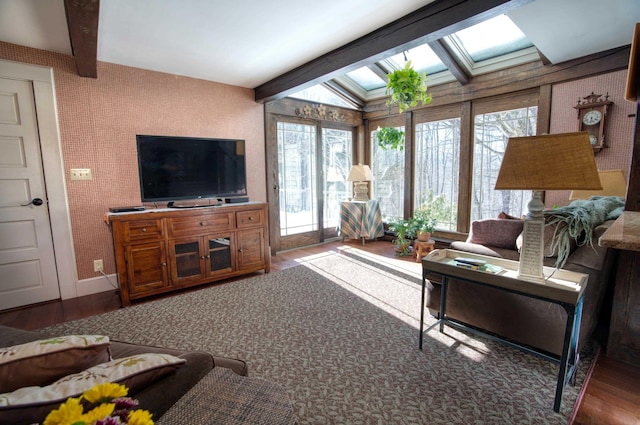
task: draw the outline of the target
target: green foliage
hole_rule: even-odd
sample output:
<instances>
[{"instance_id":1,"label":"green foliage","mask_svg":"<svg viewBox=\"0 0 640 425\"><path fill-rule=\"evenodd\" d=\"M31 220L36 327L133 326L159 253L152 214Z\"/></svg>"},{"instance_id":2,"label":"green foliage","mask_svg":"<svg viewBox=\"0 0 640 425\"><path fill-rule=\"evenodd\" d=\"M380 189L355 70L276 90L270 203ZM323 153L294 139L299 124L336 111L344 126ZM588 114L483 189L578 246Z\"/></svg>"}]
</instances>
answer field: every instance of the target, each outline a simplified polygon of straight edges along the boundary
<instances>
[{"instance_id":1,"label":"green foliage","mask_svg":"<svg viewBox=\"0 0 640 425\"><path fill-rule=\"evenodd\" d=\"M396 255L401 256L405 256L410 254L410 241L406 238L409 231L410 220L401 219L396 219L389 224L389 230L395 232L396 238L392 241L396 249Z\"/></svg>"},{"instance_id":2,"label":"green foliage","mask_svg":"<svg viewBox=\"0 0 640 425\"><path fill-rule=\"evenodd\" d=\"M430 104L432 97L427 91L426 78L426 73L422 72L420 73L414 70L411 66L411 61L408 61L403 69L397 70L389 74L386 95L390 94L390 98L387 102L388 107L396 103L401 113L409 108L417 106L419 101L424 105Z\"/></svg>"},{"instance_id":3,"label":"green foliage","mask_svg":"<svg viewBox=\"0 0 640 425\"><path fill-rule=\"evenodd\" d=\"M416 236L420 233L424 232L433 233L435 229L436 221L435 219L429 216L428 212L421 210L417 210L414 215L409 221L408 235L412 237Z\"/></svg>"},{"instance_id":4,"label":"green foliage","mask_svg":"<svg viewBox=\"0 0 640 425\"><path fill-rule=\"evenodd\" d=\"M393 127L378 127L376 134L378 144L381 148L385 150L390 149L394 149L403 150L404 142L404 132Z\"/></svg>"},{"instance_id":5,"label":"green foliage","mask_svg":"<svg viewBox=\"0 0 640 425\"><path fill-rule=\"evenodd\" d=\"M430 191L426 194L421 196L422 201L419 207L414 210L414 217L421 217L423 221L427 219L433 221L433 227L437 222L450 223L452 212L452 207L449 203L444 195L442 194L434 196L433 191Z\"/></svg>"}]
</instances>

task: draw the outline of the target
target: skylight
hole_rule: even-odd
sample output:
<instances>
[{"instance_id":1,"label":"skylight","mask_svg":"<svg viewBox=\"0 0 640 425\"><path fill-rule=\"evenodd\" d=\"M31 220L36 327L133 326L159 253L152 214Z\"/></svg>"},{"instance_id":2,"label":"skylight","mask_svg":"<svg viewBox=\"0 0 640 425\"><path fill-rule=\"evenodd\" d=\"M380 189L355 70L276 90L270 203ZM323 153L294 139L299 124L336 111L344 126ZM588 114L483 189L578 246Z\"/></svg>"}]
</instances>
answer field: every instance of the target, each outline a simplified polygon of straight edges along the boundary
<instances>
[{"instance_id":1,"label":"skylight","mask_svg":"<svg viewBox=\"0 0 640 425\"><path fill-rule=\"evenodd\" d=\"M398 69L403 68L409 59L414 69L420 72L425 71L429 76L447 70L445 65L427 44L425 44L412 49L411 49L404 53L398 54L391 57L389 59Z\"/></svg>"},{"instance_id":2,"label":"skylight","mask_svg":"<svg viewBox=\"0 0 640 425\"><path fill-rule=\"evenodd\" d=\"M513 22L505 15L501 15L481 23L457 32L452 36L458 39L463 48L468 54L474 62L478 62L527 48L533 45Z\"/></svg>"},{"instance_id":3,"label":"skylight","mask_svg":"<svg viewBox=\"0 0 640 425\"><path fill-rule=\"evenodd\" d=\"M363 67L354 71L347 73L347 76L368 91L381 88L386 86L386 82L367 67Z\"/></svg>"},{"instance_id":4,"label":"skylight","mask_svg":"<svg viewBox=\"0 0 640 425\"><path fill-rule=\"evenodd\" d=\"M352 105L322 85L320 83L319 85L313 86L296 93L289 95L289 97L297 98L310 101L353 109L353 105Z\"/></svg>"},{"instance_id":5,"label":"skylight","mask_svg":"<svg viewBox=\"0 0 640 425\"><path fill-rule=\"evenodd\" d=\"M470 77L540 59L533 45L513 22L505 14L496 17L441 38L440 43L446 45L444 54L449 57L443 57L447 63L456 62ZM386 78L373 71L370 67L365 66L333 79L335 91L330 90L320 84L290 96L312 101L353 108L355 98L360 99L364 102L385 96ZM455 81L455 76L449 72L443 60L426 43L401 53L391 56L377 62L375 66L388 73L404 67L407 61L411 61L414 70L427 73L429 86ZM342 90L346 94L343 100L339 94Z\"/></svg>"}]
</instances>

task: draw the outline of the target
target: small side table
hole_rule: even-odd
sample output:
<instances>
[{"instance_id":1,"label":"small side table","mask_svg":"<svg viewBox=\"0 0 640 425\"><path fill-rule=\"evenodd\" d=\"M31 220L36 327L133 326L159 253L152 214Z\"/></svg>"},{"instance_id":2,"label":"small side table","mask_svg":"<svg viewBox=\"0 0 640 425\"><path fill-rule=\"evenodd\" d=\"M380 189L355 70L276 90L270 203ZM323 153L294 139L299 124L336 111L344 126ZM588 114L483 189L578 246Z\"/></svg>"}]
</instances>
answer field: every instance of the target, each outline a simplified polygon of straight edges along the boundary
<instances>
[{"instance_id":1,"label":"small side table","mask_svg":"<svg viewBox=\"0 0 640 425\"><path fill-rule=\"evenodd\" d=\"M416 262L420 262L423 256L427 255L429 253L434 250L435 246L435 241L431 240L424 242L415 240L414 245L414 254L416 258Z\"/></svg>"},{"instance_id":2,"label":"small side table","mask_svg":"<svg viewBox=\"0 0 640 425\"><path fill-rule=\"evenodd\" d=\"M340 214L340 220L338 229L338 234L342 236L342 241L346 238L353 239L361 239L364 246L366 239L375 239L384 235L384 231L380 207L377 200L370 200L368 201L345 201L341 203Z\"/></svg>"}]
</instances>

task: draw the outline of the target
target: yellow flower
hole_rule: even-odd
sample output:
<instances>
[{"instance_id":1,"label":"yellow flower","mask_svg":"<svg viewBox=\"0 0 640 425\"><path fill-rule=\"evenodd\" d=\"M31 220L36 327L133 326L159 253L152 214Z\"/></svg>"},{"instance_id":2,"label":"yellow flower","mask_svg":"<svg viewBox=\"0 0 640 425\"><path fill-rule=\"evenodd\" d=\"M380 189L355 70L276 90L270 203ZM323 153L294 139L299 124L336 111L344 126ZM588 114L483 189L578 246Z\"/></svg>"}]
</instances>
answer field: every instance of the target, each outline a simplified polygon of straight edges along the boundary
<instances>
[{"instance_id":1,"label":"yellow flower","mask_svg":"<svg viewBox=\"0 0 640 425\"><path fill-rule=\"evenodd\" d=\"M70 398L57 409L50 412L43 423L45 425L67 425L76 423L82 419L83 408L80 404L80 398Z\"/></svg>"},{"instance_id":2,"label":"yellow flower","mask_svg":"<svg viewBox=\"0 0 640 425\"><path fill-rule=\"evenodd\" d=\"M110 416L113 412L115 408L115 404L111 403L103 403L85 414L82 418L85 423L92 424L98 420L104 419Z\"/></svg>"},{"instance_id":3,"label":"yellow flower","mask_svg":"<svg viewBox=\"0 0 640 425\"><path fill-rule=\"evenodd\" d=\"M130 413L128 420L128 425L153 425L154 423L152 419L152 414L145 410L135 410Z\"/></svg>"},{"instance_id":4,"label":"yellow flower","mask_svg":"<svg viewBox=\"0 0 640 425\"><path fill-rule=\"evenodd\" d=\"M83 393L83 396L89 403L109 402L113 399L126 396L129 390L124 386L119 384L109 383L103 383L97 385Z\"/></svg>"}]
</instances>

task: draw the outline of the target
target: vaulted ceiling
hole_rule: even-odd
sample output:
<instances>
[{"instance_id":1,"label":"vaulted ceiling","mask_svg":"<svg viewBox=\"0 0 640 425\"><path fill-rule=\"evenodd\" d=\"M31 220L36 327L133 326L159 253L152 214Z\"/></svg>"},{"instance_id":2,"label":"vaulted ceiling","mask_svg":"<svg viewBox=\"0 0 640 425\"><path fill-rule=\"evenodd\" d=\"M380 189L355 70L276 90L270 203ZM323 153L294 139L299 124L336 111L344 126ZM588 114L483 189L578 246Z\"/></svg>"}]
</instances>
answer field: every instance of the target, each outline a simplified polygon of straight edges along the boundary
<instances>
[{"instance_id":1,"label":"vaulted ceiling","mask_svg":"<svg viewBox=\"0 0 640 425\"><path fill-rule=\"evenodd\" d=\"M425 44L433 50L447 67L447 77L465 85L474 74L451 49L447 36L498 15L506 14L535 46L535 60L553 64L629 44L634 24L640 21L640 6L637 0L437 0L344 0L340 2L307 2L296 0L263 1L147 0L0 0L0 41L74 55L80 75L98 77L96 60L220 82L255 89L256 100L262 102L289 95L316 84L323 84L348 97L356 104L367 99L368 94L346 84L346 73L366 67L383 78L388 68L383 65L390 57Z\"/></svg>"}]
</instances>

